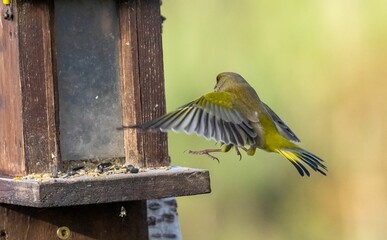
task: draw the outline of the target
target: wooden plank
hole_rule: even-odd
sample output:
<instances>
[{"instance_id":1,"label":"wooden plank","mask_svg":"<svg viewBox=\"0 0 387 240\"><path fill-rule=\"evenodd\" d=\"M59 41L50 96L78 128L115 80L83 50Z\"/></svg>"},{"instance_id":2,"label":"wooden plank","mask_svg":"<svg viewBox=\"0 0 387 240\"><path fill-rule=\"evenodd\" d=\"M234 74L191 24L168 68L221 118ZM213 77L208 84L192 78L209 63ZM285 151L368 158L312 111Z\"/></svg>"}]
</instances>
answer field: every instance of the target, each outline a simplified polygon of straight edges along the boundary
<instances>
[{"instance_id":1,"label":"wooden plank","mask_svg":"<svg viewBox=\"0 0 387 240\"><path fill-rule=\"evenodd\" d=\"M18 44L19 38L17 30L18 30L18 25L16 21L8 21L1 17L0 20L0 101L0 173L12 176L24 174L25 172L23 145L22 108L22 104L21 103L22 97L20 85L19 64L19 55ZM5 9L3 4L0 4L0 12L4 13Z\"/></svg>"},{"instance_id":2,"label":"wooden plank","mask_svg":"<svg viewBox=\"0 0 387 240\"><path fill-rule=\"evenodd\" d=\"M161 38L161 27L160 2L157 0L147 0L143 1L135 0L131 1L127 0L122 0L120 3L121 41L121 74L123 121L124 125L140 124L160 116L165 113L165 106L162 45ZM170 161L167 149L167 139L165 133L148 133L137 130L125 130L124 136L125 140L127 163L130 163L141 166L164 166L169 165Z\"/></svg>"},{"instance_id":3,"label":"wooden plank","mask_svg":"<svg viewBox=\"0 0 387 240\"><path fill-rule=\"evenodd\" d=\"M55 119L55 105L52 49L53 1L49 0L38 0L33 2L17 1L17 5L14 6L17 13L20 55L20 75L23 100L22 98L23 114L24 140L26 173L50 172L56 169L58 152L56 135L57 135Z\"/></svg>"},{"instance_id":4,"label":"wooden plank","mask_svg":"<svg viewBox=\"0 0 387 240\"><path fill-rule=\"evenodd\" d=\"M164 78L162 44L161 32L162 30L162 20L160 10L160 0L137 0L137 20L139 67L139 72L141 91L141 107L142 123L156 118L164 114L166 108L165 103ZM142 149L143 147L145 165L148 166L161 166L169 165L170 161L168 154L167 137L165 133L157 133L145 132L143 134Z\"/></svg>"},{"instance_id":5,"label":"wooden plank","mask_svg":"<svg viewBox=\"0 0 387 240\"><path fill-rule=\"evenodd\" d=\"M121 99L123 119L123 125L133 125L139 122L141 118L141 103L140 94L139 69L138 57L137 36L136 5L136 1L122 0L119 3L120 31L121 35L120 51L121 93ZM124 141L126 164L132 164L137 166L144 167L142 148L141 149L142 136L134 129L129 129L124 131Z\"/></svg>"},{"instance_id":6,"label":"wooden plank","mask_svg":"<svg viewBox=\"0 0 387 240\"><path fill-rule=\"evenodd\" d=\"M146 208L145 201L136 201L134 202L115 203L92 205L42 209L0 204L0 230L3 230L5 235L4 239L12 240L27 239L34 239L45 240L60 239L57 235L58 228L63 227L67 227L70 231L70 237L67 239L88 240L94 239L115 240L120 240L124 239L133 240L143 240L148 239L147 232L142 230L147 228L146 218L139 217ZM31 216L26 219L26 215Z\"/></svg>"},{"instance_id":7,"label":"wooden plank","mask_svg":"<svg viewBox=\"0 0 387 240\"><path fill-rule=\"evenodd\" d=\"M173 167L168 170L152 170L135 174L113 174L99 177L83 176L72 178L57 178L43 179L42 181L30 180L20 180L16 181L8 178L0 178L0 202L19 205L35 207L53 207L116 202L140 200L162 198L174 196L183 196L207 193L211 191L208 171L204 170L183 168L179 167Z\"/></svg>"}]
</instances>

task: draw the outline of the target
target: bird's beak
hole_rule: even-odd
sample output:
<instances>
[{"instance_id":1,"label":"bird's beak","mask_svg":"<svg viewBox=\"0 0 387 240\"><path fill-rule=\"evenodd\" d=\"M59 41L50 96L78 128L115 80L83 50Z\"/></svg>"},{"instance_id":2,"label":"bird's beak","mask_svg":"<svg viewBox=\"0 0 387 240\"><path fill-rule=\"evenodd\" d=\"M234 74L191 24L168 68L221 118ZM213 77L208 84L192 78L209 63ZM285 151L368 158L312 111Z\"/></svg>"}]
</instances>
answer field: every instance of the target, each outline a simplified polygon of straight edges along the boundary
<instances>
[{"instance_id":1,"label":"bird's beak","mask_svg":"<svg viewBox=\"0 0 387 240\"><path fill-rule=\"evenodd\" d=\"M218 92L219 90L219 85L217 82L214 87L214 92Z\"/></svg>"}]
</instances>

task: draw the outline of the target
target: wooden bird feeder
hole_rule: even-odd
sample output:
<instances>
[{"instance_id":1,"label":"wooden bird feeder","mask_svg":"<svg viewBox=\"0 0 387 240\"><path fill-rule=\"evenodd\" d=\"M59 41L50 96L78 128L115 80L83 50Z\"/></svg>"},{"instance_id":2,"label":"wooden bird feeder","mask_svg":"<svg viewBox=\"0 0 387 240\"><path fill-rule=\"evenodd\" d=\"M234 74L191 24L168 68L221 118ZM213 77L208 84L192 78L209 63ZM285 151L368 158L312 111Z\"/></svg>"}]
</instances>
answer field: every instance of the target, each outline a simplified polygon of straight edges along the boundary
<instances>
[{"instance_id":1,"label":"wooden bird feeder","mask_svg":"<svg viewBox=\"0 0 387 240\"><path fill-rule=\"evenodd\" d=\"M170 161L168 156L166 135L162 133L151 133L134 130L118 131L117 127L148 121L165 113L165 107L160 5L160 0L16 0L11 2L5 1L0 8L2 16L0 26L0 239L57 239L147 239L146 199L150 199L208 193L210 189L208 171L179 167L169 167ZM132 165L139 168L139 173L126 172L107 174L100 172L94 175L70 176L82 166L85 173L97 168L101 164L119 166ZM123 206L127 216L118 217ZM69 229L72 235L66 238Z\"/></svg>"}]
</instances>

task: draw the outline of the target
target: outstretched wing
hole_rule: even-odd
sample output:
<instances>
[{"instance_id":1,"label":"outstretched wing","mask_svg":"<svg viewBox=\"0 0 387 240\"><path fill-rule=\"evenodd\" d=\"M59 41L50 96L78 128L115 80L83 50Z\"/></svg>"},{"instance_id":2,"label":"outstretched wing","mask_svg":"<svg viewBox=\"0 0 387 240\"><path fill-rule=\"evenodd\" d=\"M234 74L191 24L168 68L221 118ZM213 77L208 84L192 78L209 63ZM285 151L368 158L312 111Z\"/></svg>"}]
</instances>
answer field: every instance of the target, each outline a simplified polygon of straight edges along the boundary
<instances>
[{"instance_id":1,"label":"outstretched wing","mask_svg":"<svg viewBox=\"0 0 387 240\"><path fill-rule=\"evenodd\" d=\"M194 133L207 139L211 139L226 144L230 144L238 146L252 145L256 143L256 139L257 135L253 128L247 119L242 116L238 111L233 109L234 96L232 94L225 92L212 92L179 108L175 111L169 113L159 118L139 126L137 127L144 129L156 129L164 132L170 130L178 132L184 132L190 134Z\"/></svg>"},{"instance_id":2,"label":"outstretched wing","mask_svg":"<svg viewBox=\"0 0 387 240\"><path fill-rule=\"evenodd\" d=\"M287 139L294 142L300 142L299 138L294 133L271 108L263 102L262 103L264 107L272 118L280 134Z\"/></svg>"}]
</instances>

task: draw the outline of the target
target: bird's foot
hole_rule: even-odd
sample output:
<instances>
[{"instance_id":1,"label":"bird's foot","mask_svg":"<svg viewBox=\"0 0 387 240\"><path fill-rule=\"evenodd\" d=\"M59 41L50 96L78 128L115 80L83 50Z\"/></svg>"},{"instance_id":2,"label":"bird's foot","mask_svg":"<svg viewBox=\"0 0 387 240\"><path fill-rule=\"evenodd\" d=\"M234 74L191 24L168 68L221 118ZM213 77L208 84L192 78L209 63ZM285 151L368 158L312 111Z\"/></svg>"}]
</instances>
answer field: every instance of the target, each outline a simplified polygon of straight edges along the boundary
<instances>
[{"instance_id":1,"label":"bird's foot","mask_svg":"<svg viewBox=\"0 0 387 240\"><path fill-rule=\"evenodd\" d=\"M191 150L186 151L190 154L201 155L206 155L212 159L212 160L216 160L219 164L220 163L219 159L216 157L210 154L210 153L217 152L221 152L221 149L206 149L204 150L195 151Z\"/></svg>"},{"instance_id":2,"label":"bird's foot","mask_svg":"<svg viewBox=\"0 0 387 240\"><path fill-rule=\"evenodd\" d=\"M239 147L246 152L249 156L253 156L254 155L256 151L256 147L251 147L248 149L244 147Z\"/></svg>"},{"instance_id":3,"label":"bird's foot","mask_svg":"<svg viewBox=\"0 0 387 240\"><path fill-rule=\"evenodd\" d=\"M239 150L238 147L235 146L235 148L236 152L239 157L239 161L241 161L242 157L242 155Z\"/></svg>"}]
</instances>

